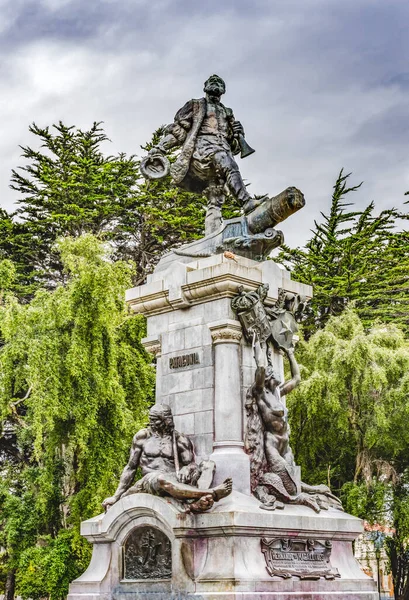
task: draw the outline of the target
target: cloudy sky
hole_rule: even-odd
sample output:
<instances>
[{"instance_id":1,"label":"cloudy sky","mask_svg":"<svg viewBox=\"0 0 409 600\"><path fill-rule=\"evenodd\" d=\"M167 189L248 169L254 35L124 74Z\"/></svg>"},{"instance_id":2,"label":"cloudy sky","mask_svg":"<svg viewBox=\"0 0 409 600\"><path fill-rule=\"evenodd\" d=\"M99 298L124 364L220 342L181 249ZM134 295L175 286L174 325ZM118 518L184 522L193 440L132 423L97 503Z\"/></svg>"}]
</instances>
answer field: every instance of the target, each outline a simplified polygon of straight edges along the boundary
<instances>
[{"instance_id":1,"label":"cloudy sky","mask_svg":"<svg viewBox=\"0 0 409 600\"><path fill-rule=\"evenodd\" d=\"M409 4L408 0L141 0L0 0L1 63L0 92L1 119L0 166L1 205L11 209L17 194L8 188L11 168L21 164L19 145L33 143L27 127L33 120L42 127L59 120L85 128L101 119L112 142L107 148L109 154L121 151L135 154L157 126L171 121L176 110L192 97L201 97L204 80L215 71L227 81L227 91L224 102L244 125L248 142L257 152L239 163L242 173L254 193L274 195L289 185L297 185L306 195L307 206L281 226L291 246L304 243L315 218L328 209L333 182L341 167L353 172L353 183L364 180L364 187L353 197L359 209L374 200L378 208L403 207L404 192L409 189Z\"/></svg>"}]
</instances>

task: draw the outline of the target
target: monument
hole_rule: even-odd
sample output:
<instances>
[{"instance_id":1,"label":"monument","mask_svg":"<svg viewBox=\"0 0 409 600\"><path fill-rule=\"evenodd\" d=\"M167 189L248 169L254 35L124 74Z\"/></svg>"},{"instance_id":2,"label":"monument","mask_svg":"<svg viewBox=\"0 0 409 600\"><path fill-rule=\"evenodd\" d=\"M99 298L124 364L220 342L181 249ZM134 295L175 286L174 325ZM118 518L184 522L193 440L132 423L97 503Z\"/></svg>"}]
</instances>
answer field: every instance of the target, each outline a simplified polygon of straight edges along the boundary
<instances>
[{"instance_id":1,"label":"monument","mask_svg":"<svg viewBox=\"0 0 409 600\"><path fill-rule=\"evenodd\" d=\"M283 235L273 227L304 206L304 195L293 186L275 197L251 197L244 184L234 155L249 156L253 151L246 142L243 127L220 101L226 84L214 74L204 84L205 97L184 104L158 144L142 162L141 169L147 178L162 177L170 172L175 185L207 195L206 237L166 254L144 285L128 290L126 298L131 310L146 315L148 334L143 344L156 358L156 404L150 409L148 426L135 434L129 458L113 496L102 501L106 512L82 523L82 533L93 545L92 560L86 572L70 585L69 600L153 599L262 600L374 600L377 596L374 581L364 574L353 555L352 544L363 528L360 520L345 513L338 498L324 485L312 486L304 482L291 450L285 398L300 382L300 370L294 354L294 341L304 305L312 295L312 288L292 280L288 271L267 258L272 248L282 243ZM220 214L226 188L242 205L243 216L223 222ZM171 166L165 152L175 147L181 150ZM284 379L283 359L289 362L290 378Z\"/></svg>"}]
</instances>

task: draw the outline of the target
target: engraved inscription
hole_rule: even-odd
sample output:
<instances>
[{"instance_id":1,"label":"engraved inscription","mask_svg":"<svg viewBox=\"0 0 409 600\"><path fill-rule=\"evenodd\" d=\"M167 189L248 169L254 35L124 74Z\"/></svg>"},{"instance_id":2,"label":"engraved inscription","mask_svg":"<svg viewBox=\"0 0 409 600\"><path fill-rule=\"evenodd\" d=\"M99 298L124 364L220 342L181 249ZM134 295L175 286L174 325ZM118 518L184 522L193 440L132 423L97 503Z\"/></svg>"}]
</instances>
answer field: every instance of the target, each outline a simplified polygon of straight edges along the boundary
<instances>
[{"instance_id":1,"label":"engraved inscription","mask_svg":"<svg viewBox=\"0 0 409 600\"><path fill-rule=\"evenodd\" d=\"M155 528L148 526L142 526L134 529L128 536L123 547L123 579L127 580L148 579L167 579L171 577L172 569L171 543L168 537L161 531Z\"/></svg>"},{"instance_id":2,"label":"engraved inscription","mask_svg":"<svg viewBox=\"0 0 409 600\"><path fill-rule=\"evenodd\" d=\"M304 579L318 579L322 577L326 579L333 579L340 576L337 570L331 567L330 560L331 550L332 546L331 541L327 540L322 542L315 540L294 538L296 539L264 538L261 541L261 550L265 557L267 570L271 577L276 576L286 578L290 578L294 576Z\"/></svg>"},{"instance_id":3,"label":"engraved inscription","mask_svg":"<svg viewBox=\"0 0 409 600\"><path fill-rule=\"evenodd\" d=\"M200 363L199 355L196 351L196 353L192 353L175 357L169 358L169 368L172 369L180 368Z\"/></svg>"}]
</instances>

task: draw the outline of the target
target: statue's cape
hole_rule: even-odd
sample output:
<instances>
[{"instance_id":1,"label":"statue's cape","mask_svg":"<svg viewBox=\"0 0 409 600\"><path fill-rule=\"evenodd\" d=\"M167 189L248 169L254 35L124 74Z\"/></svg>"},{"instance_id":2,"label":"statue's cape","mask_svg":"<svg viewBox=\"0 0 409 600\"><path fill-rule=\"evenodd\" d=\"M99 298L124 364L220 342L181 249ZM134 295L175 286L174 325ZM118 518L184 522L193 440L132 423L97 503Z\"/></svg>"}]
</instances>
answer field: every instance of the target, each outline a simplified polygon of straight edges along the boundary
<instances>
[{"instance_id":1,"label":"statue's cape","mask_svg":"<svg viewBox=\"0 0 409 600\"><path fill-rule=\"evenodd\" d=\"M198 133L204 119L206 112L206 99L204 98L192 100L193 115L192 126L188 132L180 153L175 162L171 165L170 172L173 180L176 184L180 184L186 176L188 172L191 159L193 154Z\"/></svg>"}]
</instances>

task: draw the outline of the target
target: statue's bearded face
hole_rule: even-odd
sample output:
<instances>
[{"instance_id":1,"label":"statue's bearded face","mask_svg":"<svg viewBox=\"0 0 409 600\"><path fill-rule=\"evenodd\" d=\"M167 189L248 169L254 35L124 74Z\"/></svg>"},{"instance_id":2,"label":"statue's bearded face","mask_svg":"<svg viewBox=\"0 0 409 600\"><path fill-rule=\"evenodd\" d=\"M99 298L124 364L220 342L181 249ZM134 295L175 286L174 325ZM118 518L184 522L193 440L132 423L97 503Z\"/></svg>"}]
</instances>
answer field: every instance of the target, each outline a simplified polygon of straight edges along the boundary
<instances>
[{"instance_id":1,"label":"statue's bearded face","mask_svg":"<svg viewBox=\"0 0 409 600\"><path fill-rule=\"evenodd\" d=\"M220 77L216 75L212 75L204 84L204 92L216 96L222 96L225 92L225 83Z\"/></svg>"},{"instance_id":2,"label":"statue's bearded face","mask_svg":"<svg viewBox=\"0 0 409 600\"><path fill-rule=\"evenodd\" d=\"M162 434L172 434L174 427L174 423L172 415L156 414L149 414L149 422L151 427L154 432Z\"/></svg>"}]
</instances>

